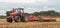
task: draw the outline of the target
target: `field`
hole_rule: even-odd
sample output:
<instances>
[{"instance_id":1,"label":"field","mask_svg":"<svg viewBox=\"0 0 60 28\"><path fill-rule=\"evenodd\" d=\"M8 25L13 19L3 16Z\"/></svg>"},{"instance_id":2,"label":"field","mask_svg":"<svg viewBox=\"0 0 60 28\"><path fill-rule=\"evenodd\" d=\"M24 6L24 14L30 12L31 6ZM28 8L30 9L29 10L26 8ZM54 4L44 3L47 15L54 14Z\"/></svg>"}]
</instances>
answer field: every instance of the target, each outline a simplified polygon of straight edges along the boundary
<instances>
[{"instance_id":1,"label":"field","mask_svg":"<svg viewBox=\"0 0 60 28\"><path fill-rule=\"evenodd\" d=\"M60 28L60 22L24 22L16 23L14 22L10 23L6 22L6 19L0 19L0 28ZM59 17L58 21L60 19Z\"/></svg>"}]
</instances>

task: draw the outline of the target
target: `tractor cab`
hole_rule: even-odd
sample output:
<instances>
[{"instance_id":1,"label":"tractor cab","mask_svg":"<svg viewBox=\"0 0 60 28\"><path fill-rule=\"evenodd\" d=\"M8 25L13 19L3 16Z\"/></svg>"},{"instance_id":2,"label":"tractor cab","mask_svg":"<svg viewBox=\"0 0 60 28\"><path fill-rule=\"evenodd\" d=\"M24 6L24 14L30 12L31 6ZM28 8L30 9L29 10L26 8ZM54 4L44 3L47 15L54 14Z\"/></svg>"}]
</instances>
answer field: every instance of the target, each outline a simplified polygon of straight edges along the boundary
<instances>
[{"instance_id":1,"label":"tractor cab","mask_svg":"<svg viewBox=\"0 0 60 28\"><path fill-rule=\"evenodd\" d=\"M24 12L23 8L15 8L17 9L13 9L11 14L13 17L18 16L24 16Z\"/></svg>"},{"instance_id":2,"label":"tractor cab","mask_svg":"<svg viewBox=\"0 0 60 28\"><path fill-rule=\"evenodd\" d=\"M24 9L22 8L16 8L11 11L13 12L9 14L11 15L7 18L7 22L12 22L13 19L15 22L25 21L25 20L24 16L25 17L24 13Z\"/></svg>"},{"instance_id":3,"label":"tractor cab","mask_svg":"<svg viewBox=\"0 0 60 28\"><path fill-rule=\"evenodd\" d=\"M13 12L22 13L24 11L23 8L17 8L12 10Z\"/></svg>"}]
</instances>

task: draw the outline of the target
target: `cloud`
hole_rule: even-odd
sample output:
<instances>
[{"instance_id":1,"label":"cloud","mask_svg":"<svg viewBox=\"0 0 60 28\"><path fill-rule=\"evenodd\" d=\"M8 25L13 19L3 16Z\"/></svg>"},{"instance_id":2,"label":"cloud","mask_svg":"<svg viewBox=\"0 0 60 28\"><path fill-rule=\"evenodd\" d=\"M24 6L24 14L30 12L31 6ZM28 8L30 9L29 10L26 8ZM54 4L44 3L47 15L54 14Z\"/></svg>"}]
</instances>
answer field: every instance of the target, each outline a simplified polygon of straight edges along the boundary
<instances>
[{"instance_id":1,"label":"cloud","mask_svg":"<svg viewBox=\"0 0 60 28\"><path fill-rule=\"evenodd\" d=\"M1 10L0 13L0 15L6 15L5 12L7 11Z\"/></svg>"},{"instance_id":2,"label":"cloud","mask_svg":"<svg viewBox=\"0 0 60 28\"><path fill-rule=\"evenodd\" d=\"M11 3L20 3L24 4L29 3L34 3L45 4L53 4L57 1L55 0L0 0L0 2L4 2Z\"/></svg>"},{"instance_id":3,"label":"cloud","mask_svg":"<svg viewBox=\"0 0 60 28\"><path fill-rule=\"evenodd\" d=\"M4 2L15 3L32 3L36 1L37 0L0 0L0 2Z\"/></svg>"},{"instance_id":4,"label":"cloud","mask_svg":"<svg viewBox=\"0 0 60 28\"><path fill-rule=\"evenodd\" d=\"M25 9L25 12L30 13L38 12L43 11L54 10L56 9L54 8L50 8L47 6L45 6L42 8L37 9L39 8L31 8Z\"/></svg>"},{"instance_id":5,"label":"cloud","mask_svg":"<svg viewBox=\"0 0 60 28\"><path fill-rule=\"evenodd\" d=\"M13 8L15 8L24 7L25 11L25 12L32 13L37 11L37 12L41 11L54 10L59 11L60 7L60 0L0 0L0 10L2 10L3 8L5 14L5 11L10 10ZM1 14L3 12L1 11L0 11Z\"/></svg>"},{"instance_id":6,"label":"cloud","mask_svg":"<svg viewBox=\"0 0 60 28\"><path fill-rule=\"evenodd\" d=\"M24 10L25 12L30 13L38 12L42 9L34 8L28 8Z\"/></svg>"},{"instance_id":7,"label":"cloud","mask_svg":"<svg viewBox=\"0 0 60 28\"><path fill-rule=\"evenodd\" d=\"M55 10L55 8L48 8L47 6L43 7L42 11L43 10L44 11L52 10Z\"/></svg>"},{"instance_id":8,"label":"cloud","mask_svg":"<svg viewBox=\"0 0 60 28\"><path fill-rule=\"evenodd\" d=\"M55 0L0 0L0 2L3 2L1 3L0 3L0 7L5 8L11 8L20 7L31 8L33 7L34 9L34 7L37 8L41 7L42 6L48 6L53 5L53 6L57 4L57 1ZM32 3L32 1L33 1L33 2Z\"/></svg>"}]
</instances>

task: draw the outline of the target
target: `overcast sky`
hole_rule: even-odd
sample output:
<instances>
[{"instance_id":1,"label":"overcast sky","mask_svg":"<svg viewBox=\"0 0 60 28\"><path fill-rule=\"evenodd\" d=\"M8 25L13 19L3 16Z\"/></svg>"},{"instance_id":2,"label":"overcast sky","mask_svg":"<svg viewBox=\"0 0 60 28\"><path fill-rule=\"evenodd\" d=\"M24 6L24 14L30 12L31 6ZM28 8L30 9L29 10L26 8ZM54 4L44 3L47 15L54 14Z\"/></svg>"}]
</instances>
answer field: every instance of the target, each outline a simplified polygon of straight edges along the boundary
<instances>
[{"instance_id":1,"label":"overcast sky","mask_svg":"<svg viewBox=\"0 0 60 28\"><path fill-rule=\"evenodd\" d=\"M6 11L8 11L12 9L13 8L17 8L21 7L25 9L24 11L28 13L32 13L37 11L37 12L41 11L54 10L60 12L60 0L0 0L0 15L5 15Z\"/></svg>"}]
</instances>

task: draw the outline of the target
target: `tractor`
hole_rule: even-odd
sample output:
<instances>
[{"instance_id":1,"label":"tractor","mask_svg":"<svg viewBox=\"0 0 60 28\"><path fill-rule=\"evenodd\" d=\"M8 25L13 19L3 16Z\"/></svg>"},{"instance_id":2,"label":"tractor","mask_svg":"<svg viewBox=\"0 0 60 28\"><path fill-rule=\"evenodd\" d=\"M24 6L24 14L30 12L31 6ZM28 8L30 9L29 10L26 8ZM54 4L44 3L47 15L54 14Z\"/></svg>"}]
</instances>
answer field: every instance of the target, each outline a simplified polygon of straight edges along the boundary
<instances>
[{"instance_id":1,"label":"tractor","mask_svg":"<svg viewBox=\"0 0 60 28\"><path fill-rule=\"evenodd\" d=\"M15 10L14 8L10 14L11 15L7 17L7 22L14 22L12 21L18 22L22 22L33 21L56 21L56 19L52 18L46 18L42 16L38 16L38 17L30 15L31 16L27 16L24 12L24 8L15 8Z\"/></svg>"},{"instance_id":2,"label":"tractor","mask_svg":"<svg viewBox=\"0 0 60 28\"><path fill-rule=\"evenodd\" d=\"M7 22L14 22L12 21L19 22L24 22L28 21L26 17L24 12L24 8L15 8L15 10L14 8L10 14L11 15L7 17Z\"/></svg>"}]
</instances>

